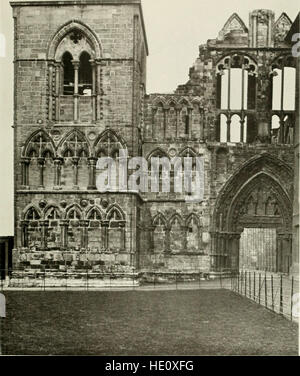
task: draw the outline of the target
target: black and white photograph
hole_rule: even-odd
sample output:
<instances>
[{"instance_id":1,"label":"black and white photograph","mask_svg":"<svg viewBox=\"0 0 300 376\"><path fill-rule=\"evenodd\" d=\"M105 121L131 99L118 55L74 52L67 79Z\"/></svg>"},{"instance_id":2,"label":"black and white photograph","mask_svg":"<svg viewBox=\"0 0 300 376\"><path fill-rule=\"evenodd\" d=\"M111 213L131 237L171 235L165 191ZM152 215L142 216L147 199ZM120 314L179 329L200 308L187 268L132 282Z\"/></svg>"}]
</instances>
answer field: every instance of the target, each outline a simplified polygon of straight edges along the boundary
<instances>
[{"instance_id":1,"label":"black and white photograph","mask_svg":"<svg viewBox=\"0 0 300 376\"><path fill-rule=\"evenodd\" d=\"M232 357L299 356L299 153L300 1L264 0L75 0L0 0L0 254L0 358L16 356L91 356L99 358L98 370L104 374L147 375L158 372L199 374L201 357Z\"/></svg>"}]
</instances>

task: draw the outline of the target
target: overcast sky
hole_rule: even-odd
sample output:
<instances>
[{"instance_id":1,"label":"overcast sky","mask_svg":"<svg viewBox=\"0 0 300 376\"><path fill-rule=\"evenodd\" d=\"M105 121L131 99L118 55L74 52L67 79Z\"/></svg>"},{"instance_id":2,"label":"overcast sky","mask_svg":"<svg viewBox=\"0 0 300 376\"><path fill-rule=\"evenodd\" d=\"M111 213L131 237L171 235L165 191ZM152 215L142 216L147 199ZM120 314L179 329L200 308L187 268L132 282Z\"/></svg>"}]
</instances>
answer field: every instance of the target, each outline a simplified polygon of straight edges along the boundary
<instances>
[{"instance_id":1,"label":"overcast sky","mask_svg":"<svg viewBox=\"0 0 300 376\"><path fill-rule=\"evenodd\" d=\"M215 38L231 14L237 12L248 27L249 12L255 9L263 8L275 11L277 19L282 12L286 12L293 22L299 10L299 0L229 0L225 1L201 0L142 0L149 47L147 93L158 92L166 93L175 91L177 85L185 83L188 79L188 71L198 56L198 46L204 43L209 39ZM0 235L13 235L12 215L13 211L13 202L12 183L13 179L12 166L13 143L12 133L13 75L13 30L12 13L8 0L0 0L0 32L5 36L6 44L5 52L0 46L0 175L1 179L0 190ZM4 39L0 37L0 42Z\"/></svg>"}]
</instances>

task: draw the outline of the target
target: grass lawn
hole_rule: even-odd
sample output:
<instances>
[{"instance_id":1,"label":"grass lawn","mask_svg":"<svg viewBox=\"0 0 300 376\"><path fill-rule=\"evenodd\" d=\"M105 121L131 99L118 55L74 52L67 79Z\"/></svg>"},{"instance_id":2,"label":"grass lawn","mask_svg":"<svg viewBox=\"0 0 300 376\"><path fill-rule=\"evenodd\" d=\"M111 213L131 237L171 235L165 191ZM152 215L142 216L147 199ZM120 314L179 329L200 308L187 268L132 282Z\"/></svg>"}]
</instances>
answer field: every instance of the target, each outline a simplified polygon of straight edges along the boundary
<instances>
[{"instance_id":1,"label":"grass lawn","mask_svg":"<svg viewBox=\"0 0 300 376\"><path fill-rule=\"evenodd\" d=\"M198 291L158 291L102 292L7 292L7 317L3 331L3 354L46 355L297 355L298 325L270 312L254 303L227 290L200 290Z\"/></svg>"}]
</instances>

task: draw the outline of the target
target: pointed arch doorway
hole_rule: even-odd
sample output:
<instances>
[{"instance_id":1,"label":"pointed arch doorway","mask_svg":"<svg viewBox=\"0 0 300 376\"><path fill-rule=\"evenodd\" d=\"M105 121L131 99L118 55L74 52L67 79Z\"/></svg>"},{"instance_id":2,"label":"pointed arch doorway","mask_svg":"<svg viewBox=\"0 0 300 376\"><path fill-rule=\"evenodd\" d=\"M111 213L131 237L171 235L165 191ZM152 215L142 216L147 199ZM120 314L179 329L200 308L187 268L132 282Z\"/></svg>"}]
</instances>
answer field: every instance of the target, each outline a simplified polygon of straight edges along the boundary
<instances>
[{"instance_id":1,"label":"pointed arch doorway","mask_svg":"<svg viewBox=\"0 0 300 376\"><path fill-rule=\"evenodd\" d=\"M279 179L274 173L274 162L267 157L258 160L253 167L237 173L225 187L219 196L215 210L214 223L216 230L213 234L213 238L211 258L211 271L221 271L225 269L235 271L240 269L288 273L291 264L292 240L291 232L292 226L292 193L284 188L289 185L281 182L288 183L290 178L288 169L283 170L283 180Z\"/></svg>"}]
</instances>

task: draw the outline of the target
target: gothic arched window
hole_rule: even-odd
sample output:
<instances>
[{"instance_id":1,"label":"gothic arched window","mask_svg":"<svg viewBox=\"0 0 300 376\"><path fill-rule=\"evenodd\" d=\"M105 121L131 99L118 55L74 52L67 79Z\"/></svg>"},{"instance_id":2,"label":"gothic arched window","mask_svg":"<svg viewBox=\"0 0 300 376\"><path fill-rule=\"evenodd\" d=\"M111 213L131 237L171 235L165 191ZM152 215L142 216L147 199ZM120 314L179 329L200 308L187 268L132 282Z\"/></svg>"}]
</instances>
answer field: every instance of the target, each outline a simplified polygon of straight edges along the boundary
<instances>
[{"instance_id":1,"label":"gothic arched window","mask_svg":"<svg viewBox=\"0 0 300 376\"><path fill-rule=\"evenodd\" d=\"M295 86L296 78L295 60L291 55L286 57L279 57L276 62L272 66L272 70L271 74L272 78L272 111L295 111L295 107L296 85Z\"/></svg>"},{"instance_id":2,"label":"gothic arched window","mask_svg":"<svg viewBox=\"0 0 300 376\"><path fill-rule=\"evenodd\" d=\"M218 131L217 137L220 142L248 142L249 137L247 126L247 116L255 109L256 103L256 88L257 66L255 62L250 57L235 54L224 57L217 65L217 106L220 110L221 114L219 118ZM232 111L235 114L232 116Z\"/></svg>"},{"instance_id":3,"label":"gothic arched window","mask_svg":"<svg viewBox=\"0 0 300 376\"><path fill-rule=\"evenodd\" d=\"M92 93L92 79L93 81L92 74L92 70L91 59L90 55L86 52L83 52L80 57L79 70L79 84L78 91L80 95L90 96Z\"/></svg>"},{"instance_id":4,"label":"gothic arched window","mask_svg":"<svg viewBox=\"0 0 300 376\"><path fill-rule=\"evenodd\" d=\"M296 77L295 58L288 55L278 57L276 61L272 64L271 71L271 80L272 94L270 102L270 106L272 111L271 130L271 139L273 143L289 144L293 143L295 119L295 109L296 103L295 99L296 95Z\"/></svg>"},{"instance_id":5,"label":"gothic arched window","mask_svg":"<svg viewBox=\"0 0 300 376\"><path fill-rule=\"evenodd\" d=\"M69 52L65 52L62 59L63 69L63 95L73 95L74 93L74 81L75 77L74 70L74 66L72 62L73 58L71 54Z\"/></svg>"},{"instance_id":6,"label":"gothic arched window","mask_svg":"<svg viewBox=\"0 0 300 376\"><path fill-rule=\"evenodd\" d=\"M49 118L50 122L61 123L89 123L94 122L102 117L101 111L98 110L99 99L102 94L100 85L101 73L101 69L100 60L102 56L101 46L97 36L94 32L80 21L72 20L57 31L49 46L48 52L49 66L48 77L49 75Z\"/></svg>"}]
</instances>

